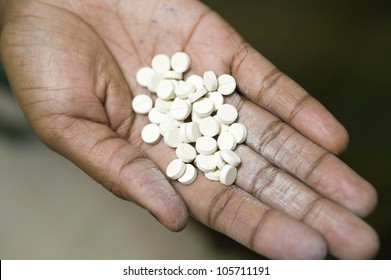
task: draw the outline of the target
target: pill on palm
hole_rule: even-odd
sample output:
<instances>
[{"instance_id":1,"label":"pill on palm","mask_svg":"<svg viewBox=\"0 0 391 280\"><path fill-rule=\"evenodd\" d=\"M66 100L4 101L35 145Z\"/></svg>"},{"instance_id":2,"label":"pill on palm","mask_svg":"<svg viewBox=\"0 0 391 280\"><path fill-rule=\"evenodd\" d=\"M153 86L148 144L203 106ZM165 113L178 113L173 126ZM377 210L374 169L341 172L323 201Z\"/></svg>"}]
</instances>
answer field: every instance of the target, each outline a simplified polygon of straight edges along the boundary
<instances>
[{"instance_id":1,"label":"pill on palm","mask_svg":"<svg viewBox=\"0 0 391 280\"><path fill-rule=\"evenodd\" d=\"M160 132L159 127L155 124L148 124L142 129L141 136L142 140L146 143L150 144L154 144L159 141L160 137Z\"/></svg>"},{"instance_id":2,"label":"pill on palm","mask_svg":"<svg viewBox=\"0 0 391 280\"><path fill-rule=\"evenodd\" d=\"M220 125L213 117L209 116L210 117L203 118L199 123L199 128L202 135L205 136L213 137L217 135L219 133L220 129Z\"/></svg>"},{"instance_id":3,"label":"pill on palm","mask_svg":"<svg viewBox=\"0 0 391 280\"><path fill-rule=\"evenodd\" d=\"M198 89L193 93L188 96L188 100L192 103L193 103L198 100L204 96L208 93L207 89L204 87L200 87L202 88Z\"/></svg>"},{"instance_id":4,"label":"pill on palm","mask_svg":"<svg viewBox=\"0 0 391 280\"><path fill-rule=\"evenodd\" d=\"M235 182L237 175L237 168L228 164L224 166L220 173L220 183L224 184L225 185L231 185Z\"/></svg>"},{"instance_id":5,"label":"pill on palm","mask_svg":"<svg viewBox=\"0 0 391 280\"><path fill-rule=\"evenodd\" d=\"M236 148L237 144L236 140L232 134L228 132L224 132L220 134L217 140L219 150L233 150Z\"/></svg>"},{"instance_id":6,"label":"pill on palm","mask_svg":"<svg viewBox=\"0 0 391 280\"><path fill-rule=\"evenodd\" d=\"M148 84L155 72L152 68L148 67L142 67L144 68L139 69L136 74L136 80L138 84L144 87L147 87Z\"/></svg>"},{"instance_id":7,"label":"pill on palm","mask_svg":"<svg viewBox=\"0 0 391 280\"><path fill-rule=\"evenodd\" d=\"M221 150L221 156L224 161L233 166L236 167L241 163L241 159L240 158L234 151L230 150Z\"/></svg>"},{"instance_id":8,"label":"pill on palm","mask_svg":"<svg viewBox=\"0 0 391 280\"><path fill-rule=\"evenodd\" d=\"M219 181L220 179L221 170L217 170L213 171L204 173L205 177L209 179L210 180L215 181Z\"/></svg>"},{"instance_id":9,"label":"pill on palm","mask_svg":"<svg viewBox=\"0 0 391 280\"><path fill-rule=\"evenodd\" d=\"M189 144L185 143L180 143L176 149L176 156L181 160L186 163L189 163L193 161L196 157L196 151L194 147Z\"/></svg>"},{"instance_id":10,"label":"pill on palm","mask_svg":"<svg viewBox=\"0 0 391 280\"><path fill-rule=\"evenodd\" d=\"M234 78L230 75L228 74L224 74L218 77L218 92L219 92L223 95L229 95L233 93L235 91L236 87L236 82Z\"/></svg>"},{"instance_id":11,"label":"pill on palm","mask_svg":"<svg viewBox=\"0 0 391 280\"><path fill-rule=\"evenodd\" d=\"M134 97L132 103L132 107L134 111L135 112L139 114L146 114L152 109L153 105L153 101L151 97L147 95L143 94L139 94Z\"/></svg>"},{"instance_id":12,"label":"pill on palm","mask_svg":"<svg viewBox=\"0 0 391 280\"><path fill-rule=\"evenodd\" d=\"M216 168L216 163L214 158L213 155L208 155L200 154L196 156L196 161L195 161L197 168L201 170L203 172L210 172L215 170Z\"/></svg>"},{"instance_id":13,"label":"pill on palm","mask_svg":"<svg viewBox=\"0 0 391 280\"><path fill-rule=\"evenodd\" d=\"M148 114L148 118L150 122L156 124L160 124L164 119L166 114L159 112L159 110L155 107L151 109Z\"/></svg>"},{"instance_id":14,"label":"pill on palm","mask_svg":"<svg viewBox=\"0 0 391 280\"><path fill-rule=\"evenodd\" d=\"M213 104L211 100L207 98L203 98L193 103L193 109L196 114L200 117L203 118L208 116L212 113L214 108Z\"/></svg>"},{"instance_id":15,"label":"pill on palm","mask_svg":"<svg viewBox=\"0 0 391 280\"><path fill-rule=\"evenodd\" d=\"M184 99L188 97L190 94L194 93L196 88L195 87L191 82L185 82L187 81L180 83L175 89L175 93L177 97Z\"/></svg>"},{"instance_id":16,"label":"pill on palm","mask_svg":"<svg viewBox=\"0 0 391 280\"><path fill-rule=\"evenodd\" d=\"M166 145L173 148L177 148L180 143L179 130L179 128L174 127L165 132L164 137L164 141Z\"/></svg>"},{"instance_id":17,"label":"pill on palm","mask_svg":"<svg viewBox=\"0 0 391 280\"><path fill-rule=\"evenodd\" d=\"M191 62L190 58L188 54L184 52L176 52L171 58L171 66L173 70L178 72L183 73L189 70Z\"/></svg>"},{"instance_id":18,"label":"pill on palm","mask_svg":"<svg viewBox=\"0 0 391 280\"><path fill-rule=\"evenodd\" d=\"M164 54L157 54L152 60L152 64L151 62L152 69L156 71L158 73L163 73L169 71L171 68L171 64L170 57Z\"/></svg>"},{"instance_id":19,"label":"pill on palm","mask_svg":"<svg viewBox=\"0 0 391 280\"><path fill-rule=\"evenodd\" d=\"M157 86L163 78L161 73L157 73L155 72L151 77L151 78L148 82L147 87L150 92L156 93L157 87Z\"/></svg>"},{"instance_id":20,"label":"pill on palm","mask_svg":"<svg viewBox=\"0 0 391 280\"><path fill-rule=\"evenodd\" d=\"M185 173L186 167L185 163L178 159L173 159L168 165L166 169L166 175L170 178L175 180L179 178Z\"/></svg>"},{"instance_id":21,"label":"pill on palm","mask_svg":"<svg viewBox=\"0 0 391 280\"><path fill-rule=\"evenodd\" d=\"M198 90L204 87L204 85L203 78L201 76L197 75L192 75L190 76L185 80L194 84L197 90Z\"/></svg>"},{"instance_id":22,"label":"pill on palm","mask_svg":"<svg viewBox=\"0 0 391 280\"><path fill-rule=\"evenodd\" d=\"M231 124L236 120L238 116L238 112L236 108L233 106L229 104L224 104L217 110L217 114L216 114L220 122L226 124Z\"/></svg>"},{"instance_id":23,"label":"pill on palm","mask_svg":"<svg viewBox=\"0 0 391 280\"><path fill-rule=\"evenodd\" d=\"M200 154L209 155L213 154L217 149L217 143L215 139L211 137L204 136L199 138L198 138L196 142L196 149Z\"/></svg>"},{"instance_id":24,"label":"pill on palm","mask_svg":"<svg viewBox=\"0 0 391 280\"><path fill-rule=\"evenodd\" d=\"M189 141L190 142L195 142L202 136L200 131L199 128L199 123L195 122L191 122L187 124L186 129L186 134Z\"/></svg>"},{"instance_id":25,"label":"pill on palm","mask_svg":"<svg viewBox=\"0 0 391 280\"><path fill-rule=\"evenodd\" d=\"M175 88L174 83L171 81L166 79L162 79L157 86L156 92L158 97L164 100L169 100L174 98L175 96L174 92Z\"/></svg>"},{"instance_id":26,"label":"pill on palm","mask_svg":"<svg viewBox=\"0 0 391 280\"><path fill-rule=\"evenodd\" d=\"M185 171L183 175L179 178L178 179L179 182L185 185L188 185L194 182L197 176L197 172L194 166L190 164L185 164Z\"/></svg>"},{"instance_id":27,"label":"pill on palm","mask_svg":"<svg viewBox=\"0 0 391 280\"><path fill-rule=\"evenodd\" d=\"M229 126L228 131L230 133L235 137L238 144L240 144L244 142L247 136L247 129L244 124L240 123L234 123Z\"/></svg>"},{"instance_id":28,"label":"pill on palm","mask_svg":"<svg viewBox=\"0 0 391 280\"><path fill-rule=\"evenodd\" d=\"M183 73L178 72L170 70L171 71L164 72L162 75L163 78L166 79L178 80L182 80L183 76Z\"/></svg>"},{"instance_id":29,"label":"pill on palm","mask_svg":"<svg viewBox=\"0 0 391 280\"><path fill-rule=\"evenodd\" d=\"M204 85L209 92L214 91L217 89L218 85L218 81L216 75L213 71L206 71L203 76L203 81Z\"/></svg>"},{"instance_id":30,"label":"pill on palm","mask_svg":"<svg viewBox=\"0 0 391 280\"><path fill-rule=\"evenodd\" d=\"M207 93L207 96L212 102L214 106L214 111L217 111L224 103L224 98L222 94L216 91L215 91Z\"/></svg>"},{"instance_id":31,"label":"pill on palm","mask_svg":"<svg viewBox=\"0 0 391 280\"><path fill-rule=\"evenodd\" d=\"M175 119L180 120L184 120L190 115L191 111L190 106L186 101L179 98L175 98L170 108L170 112Z\"/></svg>"}]
</instances>

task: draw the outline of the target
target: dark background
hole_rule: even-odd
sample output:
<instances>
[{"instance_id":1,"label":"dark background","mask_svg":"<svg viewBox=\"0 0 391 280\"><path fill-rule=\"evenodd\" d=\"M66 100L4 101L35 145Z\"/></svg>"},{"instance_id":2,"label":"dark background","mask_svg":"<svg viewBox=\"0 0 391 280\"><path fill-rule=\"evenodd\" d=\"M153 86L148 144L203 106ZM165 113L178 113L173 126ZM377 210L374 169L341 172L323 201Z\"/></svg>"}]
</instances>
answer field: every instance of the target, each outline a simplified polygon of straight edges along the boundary
<instances>
[{"instance_id":1,"label":"dark background","mask_svg":"<svg viewBox=\"0 0 391 280\"><path fill-rule=\"evenodd\" d=\"M244 0L240 1L228 0L208 0L204 2L223 16L250 43L281 70L291 77L325 105L341 122L347 129L350 135L349 149L340 156L344 161L376 187L379 195L379 204L375 212L366 219L379 233L381 240L381 250L376 258L383 259L391 259L391 192L390 188L391 168L391 114L391 81L391 1L358 0L354 1L291 1L287 0L267 1ZM6 138L12 141L18 141L18 149L23 145L30 145L28 140L35 137L26 125L9 121L3 110L0 114L0 140ZM190 227L197 227L199 231L208 233L216 250L234 252L233 256L239 258L252 258L259 257L231 240L198 224ZM14 258L33 258L40 255L28 255L22 251ZM1 83L6 84L5 74L0 71ZM56 256L48 254L41 258ZM80 254L82 258L91 256Z\"/></svg>"}]
</instances>

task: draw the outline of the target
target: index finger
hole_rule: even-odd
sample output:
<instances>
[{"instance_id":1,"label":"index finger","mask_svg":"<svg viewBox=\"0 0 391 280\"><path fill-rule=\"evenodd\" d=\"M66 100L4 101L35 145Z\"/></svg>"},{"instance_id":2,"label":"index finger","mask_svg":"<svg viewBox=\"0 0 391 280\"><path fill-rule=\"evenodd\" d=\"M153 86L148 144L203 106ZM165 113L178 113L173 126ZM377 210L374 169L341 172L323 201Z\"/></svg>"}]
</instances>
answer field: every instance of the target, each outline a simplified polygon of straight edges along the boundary
<instances>
[{"instance_id":1,"label":"index finger","mask_svg":"<svg viewBox=\"0 0 391 280\"><path fill-rule=\"evenodd\" d=\"M336 153L343 151L346 147L348 142L348 135L346 130L324 106L314 98L308 94L305 90L278 69L264 57L246 43L242 43L232 63L231 69L233 74L237 80L239 90L244 95L258 105L266 109L286 122L313 141L331 152Z\"/></svg>"}]
</instances>

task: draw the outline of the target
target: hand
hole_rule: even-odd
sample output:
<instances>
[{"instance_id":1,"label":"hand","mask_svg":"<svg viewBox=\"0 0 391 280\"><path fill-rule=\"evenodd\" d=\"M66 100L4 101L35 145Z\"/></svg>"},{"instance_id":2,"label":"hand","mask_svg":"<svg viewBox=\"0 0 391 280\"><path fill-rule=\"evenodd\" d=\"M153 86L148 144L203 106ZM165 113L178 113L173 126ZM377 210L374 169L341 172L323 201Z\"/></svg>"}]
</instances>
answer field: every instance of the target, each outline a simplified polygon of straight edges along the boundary
<instances>
[{"instance_id":1,"label":"hand","mask_svg":"<svg viewBox=\"0 0 391 280\"><path fill-rule=\"evenodd\" d=\"M203 223L227 235L253 250L270 258L323 258L328 251L338 258L370 258L377 252L378 240L373 230L358 217L368 215L376 203L376 193L372 186L354 172L333 154L345 149L348 139L346 131L325 108L252 48L225 22L215 13L198 1L184 0L147 1L71 0L4 1L1 48L1 59L13 90L29 121L43 142L72 161L93 178L117 196L136 203L145 208L170 230L179 231L185 226L188 212ZM133 115L131 108L132 96L147 91L136 84L135 74L140 67L148 65L156 53L172 54L177 51L186 51L192 58L192 72L200 74L207 70L214 70L217 74L231 73L238 81L238 92L225 100L239 109L239 121L245 124L249 131L246 143L237 149L242 161L235 186L228 187L208 180L201 174L190 187L167 180L163 173L167 165L175 156L174 151L161 142L152 146L142 143L139 132L147 122L146 117Z\"/></svg>"}]
</instances>

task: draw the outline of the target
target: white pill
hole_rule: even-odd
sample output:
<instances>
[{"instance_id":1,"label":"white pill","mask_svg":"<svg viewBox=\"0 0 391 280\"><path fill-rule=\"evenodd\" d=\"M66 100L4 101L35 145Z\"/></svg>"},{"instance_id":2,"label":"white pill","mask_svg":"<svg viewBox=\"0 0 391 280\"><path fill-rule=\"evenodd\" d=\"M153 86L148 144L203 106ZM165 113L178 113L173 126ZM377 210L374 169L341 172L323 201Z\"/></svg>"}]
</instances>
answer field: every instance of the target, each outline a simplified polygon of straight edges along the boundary
<instances>
[{"instance_id":1,"label":"white pill","mask_svg":"<svg viewBox=\"0 0 391 280\"><path fill-rule=\"evenodd\" d=\"M191 119L194 123L195 122L199 123L203 118L198 116L194 111L195 110L192 110L191 115Z\"/></svg>"},{"instance_id":2,"label":"white pill","mask_svg":"<svg viewBox=\"0 0 391 280\"><path fill-rule=\"evenodd\" d=\"M205 177L209 179L210 180L214 181L218 181L220 180L220 176L221 172L220 170L214 170L216 171L207 172L205 173Z\"/></svg>"},{"instance_id":3,"label":"white pill","mask_svg":"<svg viewBox=\"0 0 391 280\"><path fill-rule=\"evenodd\" d=\"M189 143L190 141L187 136L186 131L187 123L185 123L181 125L179 129L180 129L180 134L179 132L181 142L184 143Z\"/></svg>"},{"instance_id":4,"label":"white pill","mask_svg":"<svg viewBox=\"0 0 391 280\"><path fill-rule=\"evenodd\" d=\"M178 120L184 120L190 115L191 111L190 105L184 100L183 100L179 98L175 98L171 106L170 111L170 112L175 119Z\"/></svg>"},{"instance_id":5,"label":"white pill","mask_svg":"<svg viewBox=\"0 0 391 280\"><path fill-rule=\"evenodd\" d=\"M226 162L222 159L221 155L221 151L218 151L214 153L215 160L217 168L221 170L226 164Z\"/></svg>"},{"instance_id":6,"label":"white pill","mask_svg":"<svg viewBox=\"0 0 391 280\"><path fill-rule=\"evenodd\" d=\"M200 154L209 155L213 154L217 149L217 143L215 139L211 137L203 136L205 137L201 137L196 140L196 149Z\"/></svg>"},{"instance_id":7,"label":"white pill","mask_svg":"<svg viewBox=\"0 0 391 280\"><path fill-rule=\"evenodd\" d=\"M188 54L184 52L178 52L174 54L171 59L171 66L173 70L178 72L183 73L189 70L191 63L191 62L190 58Z\"/></svg>"},{"instance_id":8,"label":"white pill","mask_svg":"<svg viewBox=\"0 0 391 280\"><path fill-rule=\"evenodd\" d=\"M163 80L162 74L158 73L154 73L149 81L147 85L148 90L154 93L156 93L157 87L161 80Z\"/></svg>"},{"instance_id":9,"label":"white pill","mask_svg":"<svg viewBox=\"0 0 391 280\"><path fill-rule=\"evenodd\" d=\"M247 136L247 129L244 124L240 123L234 123L229 126L228 131L229 132L235 137L238 144L240 144L244 142Z\"/></svg>"},{"instance_id":10,"label":"white pill","mask_svg":"<svg viewBox=\"0 0 391 280\"><path fill-rule=\"evenodd\" d=\"M235 79L230 75L228 74L224 74L218 77L218 92L219 92L223 95L229 95L231 94L235 91L236 87L236 83Z\"/></svg>"},{"instance_id":11,"label":"white pill","mask_svg":"<svg viewBox=\"0 0 391 280\"><path fill-rule=\"evenodd\" d=\"M199 128L199 123L195 122L189 122L191 123L187 123L186 128L186 134L189 141L190 142L195 142L202 136L200 131Z\"/></svg>"},{"instance_id":12,"label":"white pill","mask_svg":"<svg viewBox=\"0 0 391 280\"><path fill-rule=\"evenodd\" d=\"M155 107L159 112L164 113L164 114L169 112L173 101L169 100L169 101L158 98L157 98L155 102Z\"/></svg>"},{"instance_id":13,"label":"white pill","mask_svg":"<svg viewBox=\"0 0 391 280\"><path fill-rule=\"evenodd\" d=\"M214 107L214 111L218 110L224 103L224 98L222 94L217 91L213 91L208 93L207 96L213 103Z\"/></svg>"},{"instance_id":14,"label":"white pill","mask_svg":"<svg viewBox=\"0 0 391 280\"><path fill-rule=\"evenodd\" d=\"M209 116L210 117L203 118L199 123L199 128L202 135L205 136L213 137L217 135L220 131L220 125L213 117Z\"/></svg>"},{"instance_id":15,"label":"white pill","mask_svg":"<svg viewBox=\"0 0 391 280\"><path fill-rule=\"evenodd\" d=\"M221 123L220 126L220 133L218 134L222 134L223 132L227 132L229 128L229 125L227 125L223 123Z\"/></svg>"},{"instance_id":16,"label":"white pill","mask_svg":"<svg viewBox=\"0 0 391 280\"><path fill-rule=\"evenodd\" d=\"M132 101L132 105L133 111L139 114L146 114L152 109L153 105L153 101L151 97L147 95L143 94L139 94L134 97Z\"/></svg>"},{"instance_id":17,"label":"white pill","mask_svg":"<svg viewBox=\"0 0 391 280\"><path fill-rule=\"evenodd\" d=\"M169 71L171 68L171 64L170 57L164 54L158 54L153 58L151 63L152 69L159 73L163 73Z\"/></svg>"},{"instance_id":18,"label":"white pill","mask_svg":"<svg viewBox=\"0 0 391 280\"><path fill-rule=\"evenodd\" d=\"M164 141L166 145L173 148L177 148L180 143L181 143L179 133L179 128L174 127L165 132L164 137Z\"/></svg>"},{"instance_id":19,"label":"white pill","mask_svg":"<svg viewBox=\"0 0 391 280\"><path fill-rule=\"evenodd\" d=\"M197 90L198 90L204 87L203 78L201 76L197 75L192 75L190 76L185 80L194 84Z\"/></svg>"},{"instance_id":20,"label":"white pill","mask_svg":"<svg viewBox=\"0 0 391 280\"><path fill-rule=\"evenodd\" d=\"M235 182L237 175L237 171L236 167L230 166L232 165L226 164L221 171L220 176L220 183L224 184L225 185L231 185Z\"/></svg>"},{"instance_id":21,"label":"white pill","mask_svg":"<svg viewBox=\"0 0 391 280\"><path fill-rule=\"evenodd\" d=\"M205 87L201 87L203 88L198 89L193 93L188 96L188 100L192 103L193 103L198 100L204 96L208 93L207 89Z\"/></svg>"},{"instance_id":22,"label":"white pill","mask_svg":"<svg viewBox=\"0 0 391 280\"><path fill-rule=\"evenodd\" d=\"M171 81L166 79L162 79L157 86L156 92L158 97L164 100L169 100L174 98L175 96L174 92L175 88L174 83Z\"/></svg>"},{"instance_id":23,"label":"white pill","mask_svg":"<svg viewBox=\"0 0 391 280\"><path fill-rule=\"evenodd\" d=\"M185 173L186 167L185 163L178 159L175 159L169 163L166 169L166 175L170 178L175 180L181 177Z\"/></svg>"},{"instance_id":24,"label":"white pill","mask_svg":"<svg viewBox=\"0 0 391 280\"><path fill-rule=\"evenodd\" d=\"M239 165L241 163L241 159L240 158L234 151L230 150L221 150L221 156L225 162L226 162L231 165L235 167Z\"/></svg>"},{"instance_id":25,"label":"white pill","mask_svg":"<svg viewBox=\"0 0 391 280\"><path fill-rule=\"evenodd\" d=\"M185 81L183 82L178 84L178 85L175 89L175 93L177 97L184 99L195 92L195 86L191 82L187 82Z\"/></svg>"},{"instance_id":26,"label":"white pill","mask_svg":"<svg viewBox=\"0 0 391 280\"><path fill-rule=\"evenodd\" d=\"M159 112L159 110L155 107L151 109L148 114L148 118L150 122L156 124L160 124L164 119L166 114Z\"/></svg>"},{"instance_id":27,"label":"white pill","mask_svg":"<svg viewBox=\"0 0 391 280\"><path fill-rule=\"evenodd\" d=\"M236 120L238 116L238 112L236 108L233 106L229 104L224 104L218 109L216 114L220 122L226 124L231 124Z\"/></svg>"},{"instance_id":28,"label":"white pill","mask_svg":"<svg viewBox=\"0 0 391 280\"><path fill-rule=\"evenodd\" d=\"M191 162L195 159L197 154L195 148L189 144L185 143L180 143L182 144L179 144L176 150L176 156L181 160L186 163L190 163Z\"/></svg>"},{"instance_id":29,"label":"white pill","mask_svg":"<svg viewBox=\"0 0 391 280\"><path fill-rule=\"evenodd\" d=\"M148 67L143 67L137 71L136 78L137 83L142 86L146 88L148 84L155 72L152 68Z\"/></svg>"},{"instance_id":30,"label":"white pill","mask_svg":"<svg viewBox=\"0 0 391 280\"><path fill-rule=\"evenodd\" d=\"M200 155L197 155L195 163L198 168L199 169L203 172L210 172L215 170L216 168L216 164L214 158L214 156L208 155L198 154Z\"/></svg>"},{"instance_id":31,"label":"white pill","mask_svg":"<svg viewBox=\"0 0 391 280\"><path fill-rule=\"evenodd\" d=\"M144 142L148 144L154 144L158 142L160 138L160 131L158 125L154 124L148 124L143 128L141 133L141 137Z\"/></svg>"},{"instance_id":32,"label":"white pill","mask_svg":"<svg viewBox=\"0 0 391 280\"><path fill-rule=\"evenodd\" d=\"M178 72L170 70L171 71L164 72L162 76L163 76L164 80L165 79L182 80L183 78L183 73Z\"/></svg>"},{"instance_id":33,"label":"white pill","mask_svg":"<svg viewBox=\"0 0 391 280\"><path fill-rule=\"evenodd\" d=\"M198 116L203 118L209 116L213 111L214 107L212 101L208 98L203 98L193 103L193 110Z\"/></svg>"},{"instance_id":34,"label":"white pill","mask_svg":"<svg viewBox=\"0 0 391 280\"><path fill-rule=\"evenodd\" d=\"M220 134L217 140L218 146L220 150L233 150L236 148L237 144L236 140L232 134L228 132L222 132L224 133Z\"/></svg>"},{"instance_id":35,"label":"white pill","mask_svg":"<svg viewBox=\"0 0 391 280\"><path fill-rule=\"evenodd\" d=\"M203 77L203 81L204 85L208 91L216 91L218 86L218 81L216 75L213 71L208 71L204 73Z\"/></svg>"},{"instance_id":36,"label":"white pill","mask_svg":"<svg viewBox=\"0 0 391 280\"><path fill-rule=\"evenodd\" d=\"M185 173L177 180L181 183L185 185L192 184L190 183L194 182L197 176L197 172L194 166L190 164L186 164Z\"/></svg>"}]
</instances>

